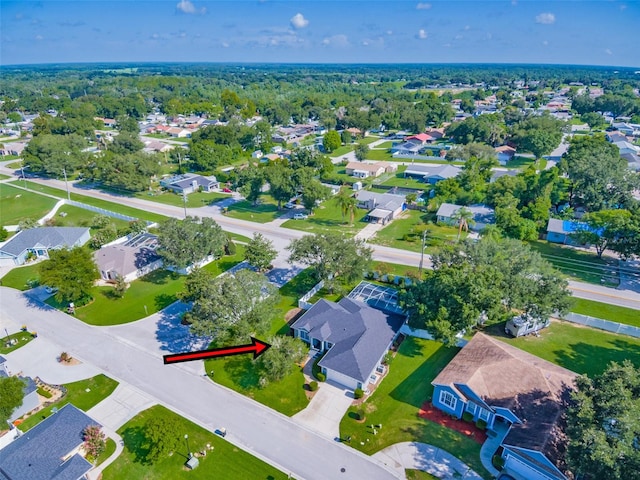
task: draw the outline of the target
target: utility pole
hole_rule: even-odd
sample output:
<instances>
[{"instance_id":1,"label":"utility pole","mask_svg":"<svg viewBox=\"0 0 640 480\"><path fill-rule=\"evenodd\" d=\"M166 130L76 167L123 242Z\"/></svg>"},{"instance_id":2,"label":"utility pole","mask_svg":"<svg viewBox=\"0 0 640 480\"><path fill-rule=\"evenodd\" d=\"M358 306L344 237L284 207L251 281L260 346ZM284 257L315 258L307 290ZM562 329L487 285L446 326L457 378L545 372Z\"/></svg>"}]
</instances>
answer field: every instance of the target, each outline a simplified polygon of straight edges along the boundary
<instances>
[{"instance_id":1,"label":"utility pole","mask_svg":"<svg viewBox=\"0 0 640 480\"><path fill-rule=\"evenodd\" d=\"M66 171L66 168L63 168L63 172L66 188L67 194L67 198L70 202L70 193L69 188Z\"/></svg>"},{"instance_id":2,"label":"utility pole","mask_svg":"<svg viewBox=\"0 0 640 480\"><path fill-rule=\"evenodd\" d=\"M421 255L419 266L419 270L418 274L419 280L422 280L423 261L424 259L424 252L426 240L426 236L428 231L426 228L423 232L422 238L422 242Z\"/></svg>"},{"instance_id":3,"label":"utility pole","mask_svg":"<svg viewBox=\"0 0 640 480\"><path fill-rule=\"evenodd\" d=\"M183 198L184 214L186 220L187 214L187 194L185 193L183 193Z\"/></svg>"}]
</instances>

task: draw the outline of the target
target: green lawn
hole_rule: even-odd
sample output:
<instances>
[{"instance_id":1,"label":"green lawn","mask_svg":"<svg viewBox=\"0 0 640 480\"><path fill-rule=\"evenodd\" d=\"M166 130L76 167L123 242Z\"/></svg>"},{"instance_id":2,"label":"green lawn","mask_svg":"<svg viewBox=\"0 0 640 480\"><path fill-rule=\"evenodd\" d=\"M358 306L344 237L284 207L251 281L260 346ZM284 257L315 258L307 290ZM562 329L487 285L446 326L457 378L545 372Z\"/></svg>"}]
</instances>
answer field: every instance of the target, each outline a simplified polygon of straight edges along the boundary
<instances>
[{"instance_id":1,"label":"green lawn","mask_svg":"<svg viewBox=\"0 0 640 480\"><path fill-rule=\"evenodd\" d=\"M580 326L562 321L554 322L550 326L540 332L540 337L528 336L515 339L508 338L504 332L504 322L489 327L486 332L508 343L528 352L580 374L591 376L601 374L609 363L613 361L619 362L628 359L640 368L640 339L606 332L601 330Z\"/></svg>"},{"instance_id":2,"label":"green lawn","mask_svg":"<svg viewBox=\"0 0 640 480\"><path fill-rule=\"evenodd\" d=\"M606 258L598 259L595 254L585 250L581 250L544 241L529 242L530 247L539 252L543 257L554 265L559 270L574 280L578 280L590 283L617 286L619 282L617 275L618 259Z\"/></svg>"},{"instance_id":3,"label":"green lawn","mask_svg":"<svg viewBox=\"0 0 640 480\"><path fill-rule=\"evenodd\" d=\"M377 261L373 261L371 266L370 271L379 271L388 274L404 276L411 276L418 277L419 268L405 265L382 262Z\"/></svg>"},{"instance_id":4,"label":"green lawn","mask_svg":"<svg viewBox=\"0 0 640 480\"><path fill-rule=\"evenodd\" d=\"M227 216L260 223L267 223L276 219L285 213L285 210L278 210L277 205L271 198L271 197L265 194L261 196L259 204L254 206L250 202L245 200L232 204L228 209L226 213Z\"/></svg>"},{"instance_id":5,"label":"green lawn","mask_svg":"<svg viewBox=\"0 0 640 480\"><path fill-rule=\"evenodd\" d=\"M54 199L13 187L8 184L0 184L0 211L2 212L1 225L14 225L19 223L23 219L30 218L36 220L40 219L50 211L56 203Z\"/></svg>"},{"instance_id":6,"label":"green lawn","mask_svg":"<svg viewBox=\"0 0 640 480\"><path fill-rule=\"evenodd\" d=\"M0 339L0 354L7 354L25 345L31 341L34 337L29 331L25 332L21 331L10 335L7 337L4 331L0 331L1 336ZM9 342L14 339L18 341L18 343L14 345L10 345Z\"/></svg>"},{"instance_id":7,"label":"green lawn","mask_svg":"<svg viewBox=\"0 0 640 480\"><path fill-rule=\"evenodd\" d=\"M2 174L0 174L0 180L5 180L11 178L10 176Z\"/></svg>"},{"instance_id":8,"label":"green lawn","mask_svg":"<svg viewBox=\"0 0 640 480\"><path fill-rule=\"evenodd\" d=\"M388 150L370 149L366 157L366 160L391 161L395 158L392 155Z\"/></svg>"},{"instance_id":9,"label":"green lawn","mask_svg":"<svg viewBox=\"0 0 640 480\"><path fill-rule=\"evenodd\" d=\"M39 285L39 272L38 274L39 264L31 264L24 266L16 267L11 270L4 276L0 280L0 284L3 286L14 288L18 290L24 291Z\"/></svg>"},{"instance_id":10,"label":"green lawn","mask_svg":"<svg viewBox=\"0 0 640 480\"><path fill-rule=\"evenodd\" d=\"M380 139L379 137L375 136L369 136L361 138L360 138L355 141L357 142L355 143L368 145Z\"/></svg>"},{"instance_id":11,"label":"green lawn","mask_svg":"<svg viewBox=\"0 0 640 480\"><path fill-rule=\"evenodd\" d=\"M330 157L336 157L341 156L347 153L348 153L354 149L354 145L348 144L350 145L345 145L338 148L329 154Z\"/></svg>"},{"instance_id":12,"label":"green lawn","mask_svg":"<svg viewBox=\"0 0 640 480\"><path fill-rule=\"evenodd\" d=\"M367 210L357 208L355 212L353 225L349 225L349 219L348 215L343 219L342 214L337 203L337 199L334 197L327 200L314 210L314 214L303 220L296 220L292 219L284 222L282 226L284 227L316 234L319 233L345 233L349 235L354 235L367 225L363 220L368 212Z\"/></svg>"},{"instance_id":13,"label":"green lawn","mask_svg":"<svg viewBox=\"0 0 640 480\"><path fill-rule=\"evenodd\" d=\"M439 447L455 455L487 479L492 477L483 468L479 458L480 444L455 431L451 430L418 416L418 410L434 394L431 382L458 352L458 348L448 348L437 342L408 337L401 345L398 352L390 366L389 372L375 392L361 407L366 414L366 420L361 423L353 418L358 407L351 407L341 421L340 432L342 439L351 436L350 446L370 455L388 446L399 442L410 441L422 442ZM373 424L383 424L375 437L367 426Z\"/></svg>"},{"instance_id":14,"label":"green lawn","mask_svg":"<svg viewBox=\"0 0 640 480\"><path fill-rule=\"evenodd\" d=\"M162 215L131 207L125 205L74 193L71 193L71 199L83 203L126 215L154 222L160 222L168 218ZM42 185L38 183L27 181L26 183L29 189L34 191L48 194L60 198L67 198L66 190L51 187L46 185ZM20 181L10 182L21 186L25 183Z\"/></svg>"},{"instance_id":15,"label":"green lawn","mask_svg":"<svg viewBox=\"0 0 640 480\"><path fill-rule=\"evenodd\" d=\"M116 444L114 440L110 438L106 438L106 444L105 449L101 455L97 458L96 465L100 465L114 453L116 449Z\"/></svg>"},{"instance_id":16,"label":"green lawn","mask_svg":"<svg viewBox=\"0 0 640 480\"><path fill-rule=\"evenodd\" d=\"M516 155L506 164L506 168L513 169L525 167L535 164L536 160L533 158L524 157Z\"/></svg>"},{"instance_id":17,"label":"green lawn","mask_svg":"<svg viewBox=\"0 0 640 480\"><path fill-rule=\"evenodd\" d=\"M432 475L426 472L418 470L409 469L405 469L405 472L407 480L438 480L438 477Z\"/></svg>"},{"instance_id":18,"label":"green lawn","mask_svg":"<svg viewBox=\"0 0 640 480\"><path fill-rule=\"evenodd\" d=\"M187 208L196 208L206 206L230 197L230 194L214 192L195 192L187 195ZM182 196L172 192L166 192L149 194L152 192L139 192L134 195L134 197L174 206L183 207L184 205L184 201Z\"/></svg>"},{"instance_id":19,"label":"green lawn","mask_svg":"<svg viewBox=\"0 0 640 480\"><path fill-rule=\"evenodd\" d=\"M577 313L624 324L640 327L640 310L633 309L594 301L585 299L574 298L571 311Z\"/></svg>"},{"instance_id":20,"label":"green lawn","mask_svg":"<svg viewBox=\"0 0 640 480\"><path fill-rule=\"evenodd\" d=\"M89 210L70 205L65 205L61 207L53 218L55 226L68 226L90 227L92 218L100 214ZM118 228L123 228L128 226L128 222L111 216L108 220ZM93 228L92 233L95 231Z\"/></svg>"},{"instance_id":21,"label":"green lawn","mask_svg":"<svg viewBox=\"0 0 640 480\"><path fill-rule=\"evenodd\" d=\"M371 148L378 149L383 149L387 150L392 148L394 143L393 141L386 141L379 144Z\"/></svg>"},{"instance_id":22,"label":"green lawn","mask_svg":"<svg viewBox=\"0 0 640 480\"><path fill-rule=\"evenodd\" d=\"M382 182L381 185L395 186L399 187L414 188L427 191L433 187L425 182L409 177L405 178L403 173L407 167L403 165L404 166L399 166L398 171L395 175L388 179Z\"/></svg>"},{"instance_id":23,"label":"green lawn","mask_svg":"<svg viewBox=\"0 0 640 480\"><path fill-rule=\"evenodd\" d=\"M58 409L68 403L71 403L81 410L87 411L111 394L117 386L118 382L102 374L94 377L84 380L63 385L66 389L67 393L62 399L30 416L18 426L23 432L34 426L42 420L50 415L52 408L57 407Z\"/></svg>"},{"instance_id":24,"label":"green lawn","mask_svg":"<svg viewBox=\"0 0 640 480\"><path fill-rule=\"evenodd\" d=\"M255 457L239 449L218 436L181 417L162 406L155 406L137 415L118 430L124 441L125 449L118 459L103 471L102 480L152 479L157 480L207 480L216 478L233 480L256 479L287 479L286 475ZM166 456L151 465L146 460L148 446L144 433L145 424L153 417L164 419L175 418L181 426L176 433L178 448L172 456ZM197 468L191 471L183 467L187 459L187 449L184 438L188 434L189 448L192 452L204 451L209 443L214 449L204 457L199 458L200 464Z\"/></svg>"},{"instance_id":25,"label":"green lawn","mask_svg":"<svg viewBox=\"0 0 640 480\"><path fill-rule=\"evenodd\" d=\"M375 235L369 242L380 245L412 251L416 252L420 252L422 245L422 239L421 234L415 234L414 231L417 226L424 224L425 213L415 210L408 210L403 213L403 217L394 220ZM454 227L429 224L428 227L429 232L426 238L426 252L430 251L434 248L442 245L447 242L457 241L458 229ZM466 232L462 232L461 239L466 237Z\"/></svg>"}]
</instances>

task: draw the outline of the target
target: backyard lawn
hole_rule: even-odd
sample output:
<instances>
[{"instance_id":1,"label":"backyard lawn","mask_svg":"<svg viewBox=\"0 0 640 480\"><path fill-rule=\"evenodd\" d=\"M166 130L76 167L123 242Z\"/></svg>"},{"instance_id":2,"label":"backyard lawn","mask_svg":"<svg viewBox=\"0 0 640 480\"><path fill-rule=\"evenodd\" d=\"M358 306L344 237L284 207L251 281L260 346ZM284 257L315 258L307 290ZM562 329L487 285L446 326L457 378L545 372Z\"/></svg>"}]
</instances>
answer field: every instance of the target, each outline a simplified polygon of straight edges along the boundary
<instances>
[{"instance_id":1,"label":"backyard lawn","mask_svg":"<svg viewBox=\"0 0 640 480\"><path fill-rule=\"evenodd\" d=\"M606 258L598 259L595 253L586 250L567 247L544 241L529 242L529 246L540 253L543 257L554 265L559 270L572 279L597 284L602 284L610 286L617 286L619 282L617 275L618 259Z\"/></svg>"},{"instance_id":2,"label":"backyard lawn","mask_svg":"<svg viewBox=\"0 0 640 480\"><path fill-rule=\"evenodd\" d=\"M370 149L366 156L366 160L367 160L390 161L394 159L391 153L387 150L374 149Z\"/></svg>"},{"instance_id":3,"label":"backyard lawn","mask_svg":"<svg viewBox=\"0 0 640 480\"><path fill-rule=\"evenodd\" d=\"M0 354L7 354L25 345L31 341L34 337L29 331L25 332L21 331L10 335L7 338L4 331L0 333L3 335L0 339ZM15 345L11 345L10 343L13 339L18 341Z\"/></svg>"},{"instance_id":4,"label":"backyard lawn","mask_svg":"<svg viewBox=\"0 0 640 480\"><path fill-rule=\"evenodd\" d=\"M253 479L286 479L287 475L229 443L223 439L161 406L155 406L138 414L118 430L118 434L122 436L125 449L115 462L108 466L101 475L103 480L147 479L162 480L177 480L181 479L198 480L207 480L215 478L234 480ZM166 455L154 463L149 463L146 459L149 448L144 432L145 424L152 418L168 419L173 418L181 425L176 433L178 448L172 456ZM183 466L188 457L184 437L185 433L188 437L190 451L196 452L205 450L208 443L214 448L205 457L199 457L200 467L190 471Z\"/></svg>"},{"instance_id":5,"label":"backyard lawn","mask_svg":"<svg viewBox=\"0 0 640 480\"><path fill-rule=\"evenodd\" d=\"M455 455L487 479L492 477L483 468L479 458L480 444L460 433L418 416L418 412L422 405L430 399L434 391L431 382L458 352L458 348L448 348L437 342L408 337L401 345L389 368L389 372L377 389L361 407L351 407L341 422L340 429L341 438L351 437L350 446L370 455L388 446L399 442L410 441L422 442L439 447ZM355 420L355 413L360 408L366 413L365 422ZM383 424L377 435L372 435L369 424Z\"/></svg>"},{"instance_id":6,"label":"backyard lawn","mask_svg":"<svg viewBox=\"0 0 640 480\"><path fill-rule=\"evenodd\" d=\"M51 410L55 407L60 408L68 403L71 403L81 410L87 411L111 394L117 386L118 382L102 374L80 381L62 385L66 388L67 393L62 399L30 416L19 425L20 430L25 431L32 427L51 414Z\"/></svg>"},{"instance_id":7,"label":"backyard lawn","mask_svg":"<svg viewBox=\"0 0 640 480\"><path fill-rule=\"evenodd\" d=\"M377 233L369 242L374 244L418 252L420 252L422 245L422 239L421 234L414 233L416 227L424 224L424 213L416 210L407 210L403 213L402 218L397 218ZM427 225L428 232L426 239L426 252L432 251L433 247L440 246L447 242L457 241L458 229L453 227L430 224ZM462 232L461 238L464 239L468 233Z\"/></svg>"},{"instance_id":8,"label":"backyard lawn","mask_svg":"<svg viewBox=\"0 0 640 480\"><path fill-rule=\"evenodd\" d=\"M283 227L307 232L315 234L322 233L345 233L348 235L354 235L367 225L363 220L368 212L368 210L356 208L353 225L349 225L349 215L343 217L337 203L337 199L333 197L322 203L319 207L315 209L313 214L306 219L298 220L291 219L283 223Z\"/></svg>"},{"instance_id":9,"label":"backyard lawn","mask_svg":"<svg viewBox=\"0 0 640 480\"><path fill-rule=\"evenodd\" d=\"M594 301L585 299L576 298L574 297L571 311L577 313L624 324L640 327L640 310L633 309Z\"/></svg>"},{"instance_id":10,"label":"backyard lawn","mask_svg":"<svg viewBox=\"0 0 640 480\"><path fill-rule=\"evenodd\" d=\"M30 218L36 220L40 219L50 211L56 203L54 199L16 188L7 184L0 184L0 209L2 212L2 217L1 221L3 226L8 225L16 225L23 219Z\"/></svg>"},{"instance_id":11,"label":"backyard lawn","mask_svg":"<svg viewBox=\"0 0 640 480\"><path fill-rule=\"evenodd\" d=\"M381 185L402 187L419 189L425 191L432 190L433 186L423 181L410 177L405 178L403 173L407 167L403 165L398 167L398 170L396 174L380 183Z\"/></svg>"},{"instance_id":12,"label":"backyard lawn","mask_svg":"<svg viewBox=\"0 0 640 480\"><path fill-rule=\"evenodd\" d=\"M71 205L63 205L57 212L53 219L55 226L64 227L91 227L91 220L99 213ZM129 222L113 217L109 217L109 222L113 224L118 228L122 228L127 227ZM97 229L92 229L92 235Z\"/></svg>"},{"instance_id":13,"label":"backyard lawn","mask_svg":"<svg viewBox=\"0 0 640 480\"><path fill-rule=\"evenodd\" d=\"M226 214L227 216L259 223L267 223L272 221L284 214L287 210L278 210L276 202L267 195L261 195L259 205L254 205L250 202L245 200L235 203L228 207Z\"/></svg>"},{"instance_id":14,"label":"backyard lawn","mask_svg":"<svg viewBox=\"0 0 640 480\"><path fill-rule=\"evenodd\" d=\"M484 332L532 354L580 374L591 376L601 374L610 362L615 361L619 363L627 359L640 368L640 339L622 335L610 333L601 330L580 326L562 321L553 321L550 327L540 331L540 337L527 336L514 339L508 338L504 332L504 322L490 327Z\"/></svg>"},{"instance_id":15,"label":"backyard lawn","mask_svg":"<svg viewBox=\"0 0 640 480\"><path fill-rule=\"evenodd\" d=\"M34 264L31 264L14 268L0 279L0 285L17 289L23 291L39 285L39 275L38 271L39 267L39 263Z\"/></svg>"}]
</instances>

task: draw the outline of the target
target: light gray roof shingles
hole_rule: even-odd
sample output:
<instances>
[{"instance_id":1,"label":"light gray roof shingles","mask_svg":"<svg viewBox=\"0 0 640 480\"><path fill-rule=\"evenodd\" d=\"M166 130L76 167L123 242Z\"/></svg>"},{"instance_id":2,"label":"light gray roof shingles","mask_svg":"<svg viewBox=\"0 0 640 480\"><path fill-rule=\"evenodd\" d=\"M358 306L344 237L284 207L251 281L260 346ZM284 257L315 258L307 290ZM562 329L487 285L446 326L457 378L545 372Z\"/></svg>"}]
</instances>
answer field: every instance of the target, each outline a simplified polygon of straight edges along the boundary
<instances>
[{"instance_id":1,"label":"light gray roof shingles","mask_svg":"<svg viewBox=\"0 0 640 480\"><path fill-rule=\"evenodd\" d=\"M72 246L82 238L89 229L80 227L40 227L20 231L3 246L0 250L4 253L17 257L26 250L34 248L39 248L52 249Z\"/></svg>"}]
</instances>

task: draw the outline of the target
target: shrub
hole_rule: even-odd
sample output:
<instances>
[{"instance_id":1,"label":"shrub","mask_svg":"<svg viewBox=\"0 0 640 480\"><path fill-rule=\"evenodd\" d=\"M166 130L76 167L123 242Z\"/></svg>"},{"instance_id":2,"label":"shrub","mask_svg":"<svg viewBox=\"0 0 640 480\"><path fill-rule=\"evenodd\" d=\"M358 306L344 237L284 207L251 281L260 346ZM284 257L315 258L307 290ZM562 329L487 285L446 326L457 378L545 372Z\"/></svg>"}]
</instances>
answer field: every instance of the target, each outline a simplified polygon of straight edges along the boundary
<instances>
[{"instance_id":1,"label":"shrub","mask_svg":"<svg viewBox=\"0 0 640 480\"><path fill-rule=\"evenodd\" d=\"M473 414L470 412L464 412L462 416L462 419L467 422L472 422L473 420Z\"/></svg>"},{"instance_id":2,"label":"shrub","mask_svg":"<svg viewBox=\"0 0 640 480\"><path fill-rule=\"evenodd\" d=\"M71 354L70 356L67 352L63 352L60 354L59 361L62 362L70 362L72 359Z\"/></svg>"},{"instance_id":3,"label":"shrub","mask_svg":"<svg viewBox=\"0 0 640 480\"><path fill-rule=\"evenodd\" d=\"M481 430L485 430L487 426L487 424L485 420L479 419L476 423L476 427L480 429Z\"/></svg>"},{"instance_id":4,"label":"shrub","mask_svg":"<svg viewBox=\"0 0 640 480\"><path fill-rule=\"evenodd\" d=\"M318 381L323 382L326 380L326 375L321 372L320 372L315 375L318 380Z\"/></svg>"},{"instance_id":5,"label":"shrub","mask_svg":"<svg viewBox=\"0 0 640 480\"><path fill-rule=\"evenodd\" d=\"M394 356L389 352L387 352L384 356L382 362L385 365L389 365L392 363Z\"/></svg>"},{"instance_id":6,"label":"shrub","mask_svg":"<svg viewBox=\"0 0 640 480\"><path fill-rule=\"evenodd\" d=\"M387 277L387 282L389 283L393 283L395 279L395 275L391 274L388 274Z\"/></svg>"},{"instance_id":7,"label":"shrub","mask_svg":"<svg viewBox=\"0 0 640 480\"><path fill-rule=\"evenodd\" d=\"M309 384L309 390L312 391L316 391L318 388L318 382L314 381L311 381Z\"/></svg>"},{"instance_id":8,"label":"shrub","mask_svg":"<svg viewBox=\"0 0 640 480\"><path fill-rule=\"evenodd\" d=\"M492 464L497 470L501 471L504 467L505 461L503 457L497 454L495 454L492 458Z\"/></svg>"},{"instance_id":9,"label":"shrub","mask_svg":"<svg viewBox=\"0 0 640 480\"><path fill-rule=\"evenodd\" d=\"M363 421L366 419L366 415L364 411L365 410L359 409L355 412L354 411L354 416L355 420Z\"/></svg>"},{"instance_id":10,"label":"shrub","mask_svg":"<svg viewBox=\"0 0 640 480\"><path fill-rule=\"evenodd\" d=\"M358 388L354 390L354 397L355 399L359 399L363 397L364 395L364 391L360 388Z\"/></svg>"},{"instance_id":11,"label":"shrub","mask_svg":"<svg viewBox=\"0 0 640 480\"><path fill-rule=\"evenodd\" d=\"M225 246L225 254L229 256L235 255L236 253L236 246L234 242L229 238L227 243Z\"/></svg>"}]
</instances>

